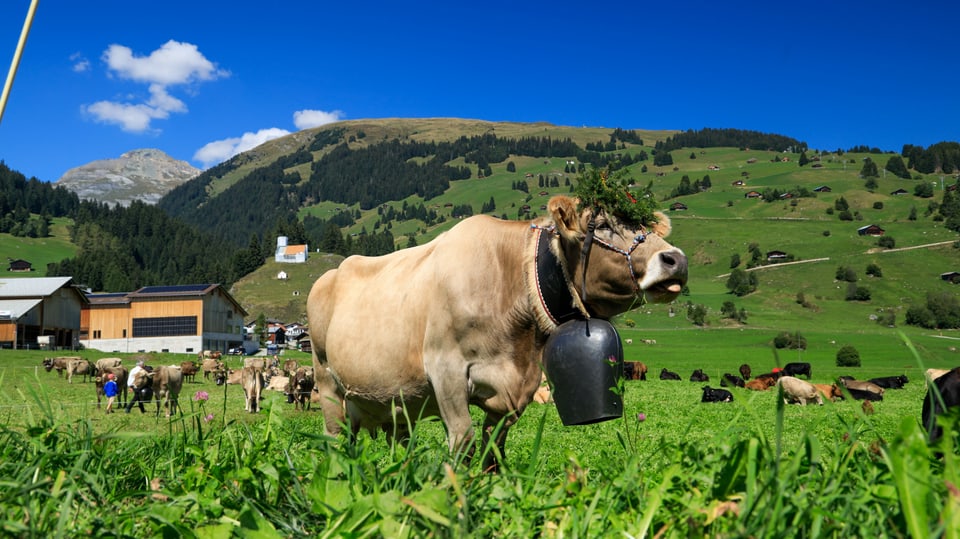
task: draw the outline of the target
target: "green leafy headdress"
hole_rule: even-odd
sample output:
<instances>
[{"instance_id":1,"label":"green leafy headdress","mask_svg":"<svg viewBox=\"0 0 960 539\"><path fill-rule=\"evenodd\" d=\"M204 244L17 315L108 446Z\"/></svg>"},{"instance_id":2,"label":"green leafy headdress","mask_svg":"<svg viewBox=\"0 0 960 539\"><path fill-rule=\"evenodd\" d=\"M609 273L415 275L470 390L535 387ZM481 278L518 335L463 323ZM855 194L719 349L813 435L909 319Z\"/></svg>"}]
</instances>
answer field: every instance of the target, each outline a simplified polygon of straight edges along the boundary
<instances>
[{"instance_id":1,"label":"green leafy headdress","mask_svg":"<svg viewBox=\"0 0 960 539\"><path fill-rule=\"evenodd\" d=\"M626 169L621 169L611 173L608 167L601 169L592 167L580 174L573 193L579 198L581 209L588 207L595 207L600 208L622 220L646 225L658 222L654 214L657 207L654 195L651 190L652 182L644 189L639 189L634 192L630 191L631 179Z\"/></svg>"}]
</instances>

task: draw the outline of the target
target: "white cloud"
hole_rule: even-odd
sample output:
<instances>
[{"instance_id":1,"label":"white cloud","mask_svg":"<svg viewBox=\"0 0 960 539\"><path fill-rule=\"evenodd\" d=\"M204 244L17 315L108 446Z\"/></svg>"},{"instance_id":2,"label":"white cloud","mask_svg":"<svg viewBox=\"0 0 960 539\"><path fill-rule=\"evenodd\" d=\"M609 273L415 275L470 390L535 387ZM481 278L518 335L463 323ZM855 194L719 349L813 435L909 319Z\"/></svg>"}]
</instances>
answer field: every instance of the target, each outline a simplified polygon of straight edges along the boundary
<instances>
[{"instance_id":1,"label":"white cloud","mask_svg":"<svg viewBox=\"0 0 960 539\"><path fill-rule=\"evenodd\" d=\"M344 118L344 112L337 110L329 112L317 110L301 110L294 112L293 118L295 126L301 130L320 126L339 121Z\"/></svg>"},{"instance_id":2,"label":"white cloud","mask_svg":"<svg viewBox=\"0 0 960 539\"><path fill-rule=\"evenodd\" d=\"M193 159L203 164L203 169L218 164L240 153L254 148L267 141L290 134L287 130L276 128L259 129L256 133L246 132L240 137L234 137L208 143L201 148L194 154Z\"/></svg>"},{"instance_id":3,"label":"white cloud","mask_svg":"<svg viewBox=\"0 0 960 539\"><path fill-rule=\"evenodd\" d=\"M100 101L83 107L82 111L91 115L99 122L119 125L123 131L135 133L142 133L150 130L150 124L153 119L165 119L168 115L161 110L142 104L130 104L107 101Z\"/></svg>"},{"instance_id":4,"label":"white cloud","mask_svg":"<svg viewBox=\"0 0 960 539\"><path fill-rule=\"evenodd\" d=\"M147 56L135 56L130 48L115 44L109 46L102 56L110 75L148 85L149 99L140 103L128 103L116 101L102 101L82 107L84 111L100 122L119 125L125 131L137 133L151 131L151 121L155 119L167 119L171 113L186 113L188 109L184 102L170 94L169 86L190 85L205 81L210 81L229 76L229 71L220 69L201 54L196 45L171 40ZM73 69L78 70L77 63Z\"/></svg>"},{"instance_id":5,"label":"white cloud","mask_svg":"<svg viewBox=\"0 0 960 539\"><path fill-rule=\"evenodd\" d=\"M72 63L73 63L72 68L73 71L79 73L86 72L90 70L90 63L88 59L78 52L73 54L69 58Z\"/></svg>"},{"instance_id":6,"label":"white cloud","mask_svg":"<svg viewBox=\"0 0 960 539\"><path fill-rule=\"evenodd\" d=\"M196 45L171 40L145 57L136 57L130 48L118 44L110 45L102 56L109 69L120 77L140 82L160 84L164 86L211 80L229 76L229 72L219 69L199 52Z\"/></svg>"}]
</instances>

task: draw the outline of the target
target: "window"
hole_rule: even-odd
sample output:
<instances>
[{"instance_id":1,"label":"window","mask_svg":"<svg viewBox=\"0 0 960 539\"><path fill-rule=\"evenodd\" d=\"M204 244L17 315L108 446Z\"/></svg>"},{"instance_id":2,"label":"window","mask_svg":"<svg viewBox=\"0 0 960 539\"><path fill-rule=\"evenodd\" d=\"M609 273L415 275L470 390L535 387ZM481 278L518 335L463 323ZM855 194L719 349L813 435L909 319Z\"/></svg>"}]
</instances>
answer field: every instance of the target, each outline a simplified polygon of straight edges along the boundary
<instances>
[{"instance_id":1,"label":"window","mask_svg":"<svg viewBox=\"0 0 960 539\"><path fill-rule=\"evenodd\" d=\"M179 336L193 335L197 334L197 316L179 316L175 317L167 317L133 318L133 338L152 337Z\"/></svg>"}]
</instances>

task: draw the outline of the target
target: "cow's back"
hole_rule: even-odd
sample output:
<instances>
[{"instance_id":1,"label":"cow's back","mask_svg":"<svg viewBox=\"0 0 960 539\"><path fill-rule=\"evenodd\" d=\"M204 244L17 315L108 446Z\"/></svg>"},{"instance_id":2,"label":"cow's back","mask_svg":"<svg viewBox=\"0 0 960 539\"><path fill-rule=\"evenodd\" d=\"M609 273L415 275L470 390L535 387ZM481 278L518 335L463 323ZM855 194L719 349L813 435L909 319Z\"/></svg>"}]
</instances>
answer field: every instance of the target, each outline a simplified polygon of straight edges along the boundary
<instances>
[{"instance_id":1,"label":"cow's back","mask_svg":"<svg viewBox=\"0 0 960 539\"><path fill-rule=\"evenodd\" d=\"M510 312L518 301L528 301L524 289L523 262L530 225L504 222L484 215L465 220L430 243L378 257L350 256L337 269L328 271L313 286L307 303L316 371L330 365L347 391L362 399L383 402L398 394L413 397L425 394L430 387L425 372L425 362L461 358L464 351L476 357L495 357L514 344L504 335Z\"/></svg>"}]
</instances>

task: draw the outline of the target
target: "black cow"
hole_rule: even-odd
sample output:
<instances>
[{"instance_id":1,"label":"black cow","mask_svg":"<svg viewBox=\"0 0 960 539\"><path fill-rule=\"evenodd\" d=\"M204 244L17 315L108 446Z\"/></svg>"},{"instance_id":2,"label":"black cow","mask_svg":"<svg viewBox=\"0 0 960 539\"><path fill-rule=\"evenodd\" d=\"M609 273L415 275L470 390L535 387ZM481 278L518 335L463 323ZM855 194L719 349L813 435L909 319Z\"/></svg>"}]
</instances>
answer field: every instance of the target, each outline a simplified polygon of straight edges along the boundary
<instances>
[{"instance_id":1,"label":"black cow","mask_svg":"<svg viewBox=\"0 0 960 539\"><path fill-rule=\"evenodd\" d=\"M734 399L732 393L727 390L711 388L708 386L704 386L701 402L733 402Z\"/></svg>"},{"instance_id":2,"label":"black cow","mask_svg":"<svg viewBox=\"0 0 960 539\"><path fill-rule=\"evenodd\" d=\"M850 394L852 398L856 400L875 401L883 401L883 395L868 390L858 389L847 387L846 389Z\"/></svg>"},{"instance_id":3,"label":"black cow","mask_svg":"<svg viewBox=\"0 0 960 539\"><path fill-rule=\"evenodd\" d=\"M690 377L690 382L705 382L709 381L709 376L702 371L702 369L697 369L693 371Z\"/></svg>"},{"instance_id":4,"label":"black cow","mask_svg":"<svg viewBox=\"0 0 960 539\"><path fill-rule=\"evenodd\" d=\"M893 389L903 389L904 385L909 382L905 375L901 375L899 376L880 377L867 380L870 382L884 388Z\"/></svg>"},{"instance_id":5,"label":"black cow","mask_svg":"<svg viewBox=\"0 0 960 539\"><path fill-rule=\"evenodd\" d=\"M739 371L741 376L744 380L749 380L751 377L751 369L748 364L744 363L739 367Z\"/></svg>"},{"instance_id":6,"label":"black cow","mask_svg":"<svg viewBox=\"0 0 960 539\"><path fill-rule=\"evenodd\" d=\"M811 376L811 365L807 362L793 362L785 365L781 374L783 375L796 377L799 375L804 375L809 380Z\"/></svg>"},{"instance_id":7,"label":"black cow","mask_svg":"<svg viewBox=\"0 0 960 539\"><path fill-rule=\"evenodd\" d=\"M947 409L960 406L960 366L931 382L922 407L922 424L927 431L930 443L935 443L943 436L943 428L937 424L936 417L945 413Z\"/></svg>"},{"instance_id":8,"label":"black cow","mask_svg":"<svg viewBox=\"0 0 960 539\"><path fill-rule=\"evenodd\" d=\"M744 387L745 381L739 376L728 373L724 373L722 377L720 382L721 386L726 387L734 386L737 387Z\"/></svg>"},{"instance_id":9,"label":"black cow","mask_svg":"<svg viewBox=\"0 0 960 539\"><path fill-rule=\"evenodd\" d=\"M676 373L670 371L665 368L663 368L659 376L661 380L681 380L681 377Z\"/></svg>"}]
</instances>

